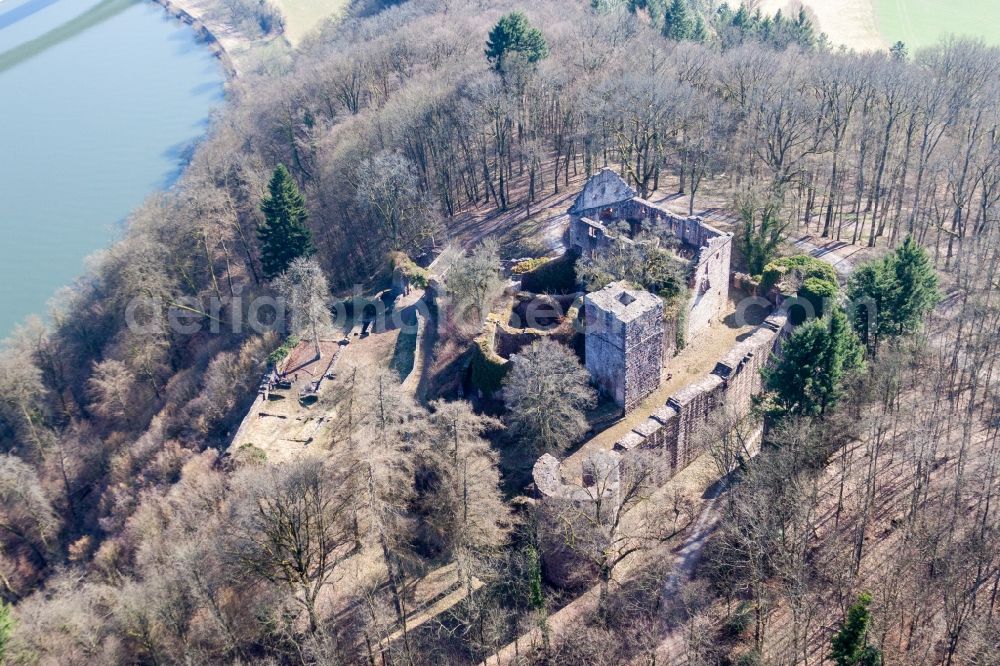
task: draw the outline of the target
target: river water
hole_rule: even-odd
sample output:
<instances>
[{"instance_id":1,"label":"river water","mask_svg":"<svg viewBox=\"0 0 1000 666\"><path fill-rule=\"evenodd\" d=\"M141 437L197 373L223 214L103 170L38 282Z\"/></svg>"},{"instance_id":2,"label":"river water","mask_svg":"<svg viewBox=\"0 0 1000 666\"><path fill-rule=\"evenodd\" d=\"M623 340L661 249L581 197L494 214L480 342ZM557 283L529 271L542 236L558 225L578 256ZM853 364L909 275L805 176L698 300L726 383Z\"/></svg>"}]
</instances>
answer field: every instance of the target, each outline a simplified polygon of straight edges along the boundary
<instances>
[{"instance_id":1,"label":"river water","mask_svg":"<svg viewBox=\"0 0 1000 666\"><path fill-rule=\"evenodd\" d=\"M0 0L0 339L30 313L44 314L49 298L83 274L86 256L106 247L120 234L126 217L148 194L173 184L193 144L205 133L209 113L223 98L223 70L189 27L169 18L161 7L147 0Z\"/></svg>"}]
</instances>

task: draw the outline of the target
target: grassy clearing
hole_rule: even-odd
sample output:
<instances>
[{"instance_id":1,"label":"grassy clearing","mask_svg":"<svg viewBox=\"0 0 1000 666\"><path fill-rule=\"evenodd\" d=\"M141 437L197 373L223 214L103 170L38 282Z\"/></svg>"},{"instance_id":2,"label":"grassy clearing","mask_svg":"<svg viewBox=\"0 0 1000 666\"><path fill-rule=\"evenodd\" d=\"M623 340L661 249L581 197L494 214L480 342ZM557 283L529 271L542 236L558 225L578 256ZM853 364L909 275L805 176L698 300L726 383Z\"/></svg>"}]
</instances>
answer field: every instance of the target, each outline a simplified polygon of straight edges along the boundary
<instances>
[{"instance_id":1,"label":"grassy clearing","mask_svg":"<svg viewBox=\"0 0 1000 666\"><path fill-rule=\"evenodd\" d=\"M1000 44L1000 3L996 0L886 0L874 0L879 29L886 41L890 44L898 40L905 42L911 49L934 45L944 36L951 34L981 38L991 44Z\"/></svg>"},{"instance_id":2,"label":"grassy clearing","mask_svg":"<svg viewBox=\"0 0 1000 666\"><path fill-rule=\"evenodd\" d=\"M297 46L302 40L307 35L328 17L342 15L349 5L349 0L274 0L286 20L285 36L293 46Z\"/></svg>"}]
</instances>

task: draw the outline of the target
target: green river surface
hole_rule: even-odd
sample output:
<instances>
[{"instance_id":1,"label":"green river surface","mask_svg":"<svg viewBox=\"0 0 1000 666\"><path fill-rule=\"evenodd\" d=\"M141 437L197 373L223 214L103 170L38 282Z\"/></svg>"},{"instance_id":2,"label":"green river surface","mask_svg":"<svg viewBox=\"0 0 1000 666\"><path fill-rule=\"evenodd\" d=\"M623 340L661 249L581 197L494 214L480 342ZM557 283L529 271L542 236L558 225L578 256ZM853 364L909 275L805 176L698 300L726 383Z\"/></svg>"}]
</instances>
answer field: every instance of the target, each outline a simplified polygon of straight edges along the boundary
<instances>
[{"instance_id":1,"label":"green river surface","mask_svg":"<svg viewBox=\"0 0 1000 666\"><path fill-rule=\"evenodd\" d=\"M223 71L204 45L197 42L192 29L167 16L163 8L147 0L0 0L0 339L33 312L44 316L50 298L84 274L86 257L108 246L121 234L127 214L153 192L174 183L192 146L205 134L211 109L223 100Z\"/></svg>"}]
</instances>

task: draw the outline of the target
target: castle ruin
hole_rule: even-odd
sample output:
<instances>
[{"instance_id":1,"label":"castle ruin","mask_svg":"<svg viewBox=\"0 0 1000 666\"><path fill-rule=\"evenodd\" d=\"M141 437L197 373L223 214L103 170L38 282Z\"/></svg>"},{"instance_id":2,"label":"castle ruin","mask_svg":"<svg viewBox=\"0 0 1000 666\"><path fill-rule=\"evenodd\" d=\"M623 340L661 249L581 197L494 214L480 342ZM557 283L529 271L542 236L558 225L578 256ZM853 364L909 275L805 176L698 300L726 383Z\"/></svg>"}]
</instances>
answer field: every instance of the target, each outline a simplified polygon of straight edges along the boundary
<instances>
[{"instance_id":1,"label":"castle ruin","mask_svg":"<svg viewBox=\"0 0 1000 666\"><path fill-rule=\"evenodd\" d=\"M680 313L665 315L662 298L618 281L585 297L585 363L597 386L628 413L660 386L663 363L673 354L673 332L682 325L685 339L697 345L697 335L727 310L729 292L732 234L715 229L696 216L680 217L642 198L615 171L604 169L589 180L570 209L570 249L578 255L593 257L611 248L614 242L629 242L641 230L667 230L681 243L681 253L692 258L688 300ZM761 371L778 352L789 327L786 312L773 314L725 354L708 374L680 389L617 441L611 451L593 454L583 461L584 473L582 479L565 481L561 462L551 455L541 456L533 470L536 490L543 499L578 503L592 501L616 487L611 482L596 489L594 479L603 476L591 470L615 465L631 452L639 449L657 452L662 462L660 481L670 479L702 453L706 444L697 435L720 410L727 409L740 416L751 413L752 398L763 390Z\"/></svg>"},{"instance_id":2,"label":"castle ruin","mask_svg":"<svg viewBox=\"0 0 1000 666\"><path fill-rule=\"evenodd\" d=\"M674 393L647 418L618 440L612 449L622 457L633 451L644 450L657 453L662 462L659 480L666 481L682 470L704 451L705 442L696 434L706 427L714 414L727 409L738 415L750 414L753 396L759 394L762 389L761 371L778 351L789 331L787 314L782 312L770 316L743 340L739 342L718 361L713 371ZM533 473L536 490L543 499L571 500L578 503L594 500L593 483L586 476L579 482L565 482L561 462L547 453L535 465Z\"/></svg>"},{"instance_id":3,"label":"castle ruin","mask_svg":"<svg viewBox=\"0 0 1000 666\"><path fill-rule=\"evenodd\" d=\"M632 241L611 229L619 222L628 223L632 236L642 230L666 230L677 238L683 251L693 257L693 267L688 281L689 297L683 317L683 339L691 340L727 308L732 244L732 234L721 231L707 224L698 216L677 216L662 207L642 198L613 170L605 168L589 179L569 210L570 222L569 238L571 250L582 256L594 256L607 250L614 240ZM673 350L672 340L665 340L668 350ZM677 324L671 323L665 330L675 330Z\"/></svg>"}]
</instances>

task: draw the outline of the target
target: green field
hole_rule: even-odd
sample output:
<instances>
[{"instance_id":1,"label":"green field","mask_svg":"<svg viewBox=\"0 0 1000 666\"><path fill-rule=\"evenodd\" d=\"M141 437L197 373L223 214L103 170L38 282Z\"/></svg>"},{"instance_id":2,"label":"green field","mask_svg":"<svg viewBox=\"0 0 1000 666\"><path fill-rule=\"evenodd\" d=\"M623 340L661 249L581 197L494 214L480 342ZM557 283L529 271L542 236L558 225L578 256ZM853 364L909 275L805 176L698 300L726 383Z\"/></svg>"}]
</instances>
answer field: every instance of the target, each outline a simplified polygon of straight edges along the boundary
<instances>
[{"instance_id":1,"label":"green field","mask_svg":"<svg viewBox=\"0 0 1000 666\"><path fill-rule=\"evenodd\" d=\"M937 43L941 37L950 34L981 38L991 44L1000 44L1000 0L874 0L880 32L889 44L899 40L905 42L911 50Z\"/></svg>"}]
</instances>

